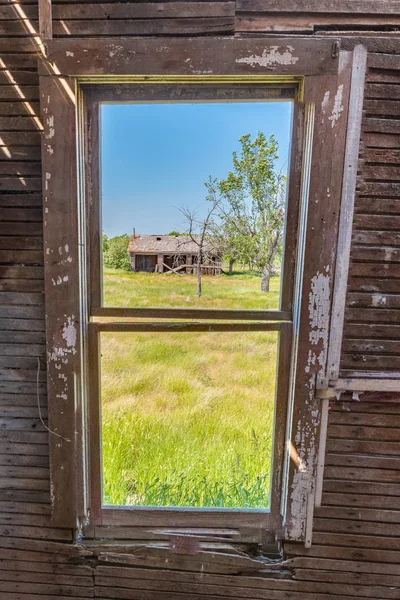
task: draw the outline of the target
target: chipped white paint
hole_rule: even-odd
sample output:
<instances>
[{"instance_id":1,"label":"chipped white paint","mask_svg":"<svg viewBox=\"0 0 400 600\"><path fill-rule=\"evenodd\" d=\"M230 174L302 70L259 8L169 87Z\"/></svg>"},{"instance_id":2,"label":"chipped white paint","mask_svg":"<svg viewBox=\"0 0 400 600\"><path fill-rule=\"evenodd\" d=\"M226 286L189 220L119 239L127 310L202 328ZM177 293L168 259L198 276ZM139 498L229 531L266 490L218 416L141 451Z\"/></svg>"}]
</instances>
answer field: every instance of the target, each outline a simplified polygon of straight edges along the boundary
<instances>
[{"instance_id":1,"label":"chipped white paint","mask_svg":"<svg viewBox=\"0 0 400 600\"><path fill-rule=\"evenodd\" d=\"M374 293L373 295L372 293L372 304L374 307L378 307L385 306L387 302L387 298L383 295L378 293Z\"/></svg>"},{"instance_id":2,"label":"chipped white paint","mask_svg":"<svg viewBox=\"0 0 400 600\"><path fill-rule=\"evenodd\" d=\"M49 186L49 182L51 178L51 173L47 172L45 174L45 190L48 191Z\"/></svg>"},{"instance_id":3,"label":"chipped white paint","mask_svg":"<svg viewBox=\"0 0 400 600\"><path fill-rule=\"evenodd\" d=\"M330 96L330 92L329 90L325 92L321 105L322 114L325 115L328 108Z\"/></svg>"},{"instance_id":4,"label":"chipped white paint","mask_svg":"<svg viewBox=\"0 0 400 600\"><path fill-rule=\"evenodd\" d=\"M317 366L319 371L325 364L327 352L330 302L330 285L329 266L325 266L326 274L318 273L311 279L311 291L309 295L309 321L310 325L309 340L312 346L318 346L319 352L310 348L305 369L306 373L314 372Z\"/></svg>"},{"instance_id":5,"label":"chipped white paint","mask_svg":"<svg viewBox=\"0 0 400 600\"><path fill-rule=\"evenodd\" d=\"M254 54L250 56L236 59L236 62L250 65L253 69L256 65L267 68L274 68L278 66L293 65L298 62L299 58L293 55L294 48L288 45L282 52L279 46L273 46L264 49L261 55L256 55Z\"/></svg>"},{"instance_id":6,"label":"chipped white paint","mask_svg":"<svg viewBox=\"0 0 400 600\"><path fill-rule=\"evenodd\" d=\"M331 123L332 128L334 128L344 110L343 101L343 95L344 85L340 84L336 93L332 113L328 118Z\"/></svg>"},{"instance_id":7,"label":"chipped white paint","mask_svg":"<svg viewBox=\"0 0 400 600\"><path fill-rule=\"evenodd\" d=\"M51 115L50 116L46 118L46 123L48 127L48 131L45 136L47 138L45 139L50 139L54 137L55 133L54 124L54 117L55 116Z\"/></svg>"},{"instance_id":8,"label":"chipped white paint","mask_svg":"<svg viewBox=\"0 0 400 600\"><path fill-rule=\"evenodd\" d=\"M64 324L62 335L63 338L66 342L67 347L75 349L73 353L76 353L75 346L76 348L77 332L76 327L72 317L67 317L67 323Z\"/></svg>"},{"instance_id":9,"label":"chipped white paint","mask_svg":"<svg viewBox=\"0 0 400 600\"><path fill-rule=\"evenodd\" d=\"M296 426L296 432L294 440L297 452L296 461L297 468L294 474L290 496L292 520L287 534L289 539L297 540L302 538L305 535L310 496L314 494L314 468L316 457L316 433L318 429L320 420L320 414L318 409L310 411L311 418L305 421L305 426L300 419ZM315 383L315 374L310 377Z\"/></svg>"},{"instance_id":10,"label":"chipped white paint","mask_svg":"<svg viewBox=\"0 0 400 600\"><path fill-rule=\"evenodd\" d=\"M109 52L109 57L112 58L124 49L121 47L123 46L113 45L109 48L111 48Z\"/></svg>"},{"instance_id":11,"label":"chipped white paint","mask_svg":"<svg viewBox=\"0 0 400 600\"><path fill-rule=\"evenodd\" d=\"M67 50L66 52L66 56L69 57L74 57L74 52L73 52Z\"/></svg>"}]
</instances>

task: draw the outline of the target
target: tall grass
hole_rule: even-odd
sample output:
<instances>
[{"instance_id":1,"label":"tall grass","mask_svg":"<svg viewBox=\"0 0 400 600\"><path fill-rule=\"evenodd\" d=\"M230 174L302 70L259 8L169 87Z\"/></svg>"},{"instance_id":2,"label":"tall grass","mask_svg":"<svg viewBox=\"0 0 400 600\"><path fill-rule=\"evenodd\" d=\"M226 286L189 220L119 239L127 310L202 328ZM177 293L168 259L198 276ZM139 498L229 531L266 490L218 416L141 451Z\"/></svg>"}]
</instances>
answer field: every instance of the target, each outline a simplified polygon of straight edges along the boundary
<instances>
[{"instance_id":1,"label":"tall grass","mask_svg":"<svg viewBox=\"0 0 400 600\"><path fill-rule=\"evenodd\" d=\"M277 333L273 332L241 333L150 333L103 333L101 340L102 362L102 438L104 503L109 504L161 506L268 507L272 447ZM185 295L182 287L194 285L190 277L139 275L142 282L148 280L152 283L146 291L148 306L155 306L156 297L170 297L174 289L180 298ZM219 304L226 297L225 307L237 302L243 284L253 304L258 294L259 278L245 277L211 278L221 281L222 291L211 287ZM136 289L138 277L127 283L124 275L109 273L105 277L106 294L113 305L119 305L129 285ZM275 280L269 298L262 294L264 304L275 304L279 281ZM215 308L212 298L207 294L204 299ZM158 287L166 286L161 292L153 283L156 279ZM242 302L240 308L251 308Z\"/></svg>"}]
</instances>

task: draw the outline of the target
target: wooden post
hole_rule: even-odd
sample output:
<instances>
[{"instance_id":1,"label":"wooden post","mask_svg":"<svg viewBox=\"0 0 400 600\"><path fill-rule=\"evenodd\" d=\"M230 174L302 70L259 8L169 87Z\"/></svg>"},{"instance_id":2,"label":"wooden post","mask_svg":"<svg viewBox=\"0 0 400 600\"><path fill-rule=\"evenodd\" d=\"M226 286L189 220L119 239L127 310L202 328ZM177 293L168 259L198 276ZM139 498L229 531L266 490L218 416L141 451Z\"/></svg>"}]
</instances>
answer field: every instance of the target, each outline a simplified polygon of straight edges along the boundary
<instances>
[{"instance_id":1,"label":"wooden post","mask_svg":"<svg viewBox=\"0 0 400 600\"><path fill-rule=\"evenodd\" d=\"M164 269L163 262L164 264L163 256L162 254L158 254L157 257L157 263L156 272L161 273L163 273Z\"/></svg>"},{"instance_id":2,"label":"wooden post","mask_svg":"<svg viewBox=\"0 0 400 600\"><path fill-rule=\"evenodd\" d=\"M130 263L131 271L135 272L136 270L136 258L135 254L131 253L130 256Z\"/></svg>"},{"instance_id":3,"label":"wooden post","mask_svg":"<svg viewBox=\"0 0 400 600\"><path fill-rule=\"evenodd\" d=\"M39 14L39 34L42 41L44 42L52 39L53 36L52 31L52 7L51 0L39 0L38 4Z\"/></svg>"}]
</instances>

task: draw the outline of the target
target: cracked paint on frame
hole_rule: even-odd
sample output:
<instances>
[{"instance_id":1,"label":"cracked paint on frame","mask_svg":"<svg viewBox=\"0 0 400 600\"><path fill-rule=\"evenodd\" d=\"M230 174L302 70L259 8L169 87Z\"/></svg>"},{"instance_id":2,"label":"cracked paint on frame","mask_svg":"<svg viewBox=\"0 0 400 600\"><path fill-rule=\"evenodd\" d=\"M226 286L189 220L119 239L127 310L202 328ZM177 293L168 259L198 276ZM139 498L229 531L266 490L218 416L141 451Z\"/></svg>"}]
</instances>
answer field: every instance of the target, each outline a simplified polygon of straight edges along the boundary
<instances>
[{"instance_id":1,"label":"cracked paint on frame","mask_svg":"<svg viewBox=\"0 0 400 600\"><path fill-rule=\"evenodd\" d=\"M270 69L274 69L279 66L292 65L296 64L300 58L293 55L294 48L288 45L282 52L279 46L271 46L269 49L265 48L260 56L255 54L250 56L236 59L236 63L249 64L253 69L256 65Z\"/></svg>"}]
</instances>

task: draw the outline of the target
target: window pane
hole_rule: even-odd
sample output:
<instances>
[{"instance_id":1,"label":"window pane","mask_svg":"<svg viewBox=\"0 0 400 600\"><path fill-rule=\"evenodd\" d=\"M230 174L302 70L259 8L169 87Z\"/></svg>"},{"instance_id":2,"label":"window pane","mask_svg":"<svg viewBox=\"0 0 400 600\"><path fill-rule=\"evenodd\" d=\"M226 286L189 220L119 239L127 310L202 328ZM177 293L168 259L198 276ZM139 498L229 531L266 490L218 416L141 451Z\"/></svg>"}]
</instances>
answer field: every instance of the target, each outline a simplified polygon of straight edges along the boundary
<instances>
[{"instance_id":1,"label":"window pane","mask_svg":"<svg viewBox=\"0 0 400 600\"><path fill-rule=\"evenodd\" d=\"M101 375L103 502L108 505L268 508L272 456L277 342L278 332L151 333L108 333L101 333Z\"/></svg>"},{"instance_id":2,"label":"window pane","mask_svg":"<svg viewBox=\"0 0 400 600\"><path fill-rule=\"evenodd\" d=\"M292 102L243 101L229 102L201 102L139 103L101 104L101 167L103 254L103 306L265 309L278 309L279 303L286 197L286 176L288 171L292 108Z\"/></svg>"}]
</instances>

